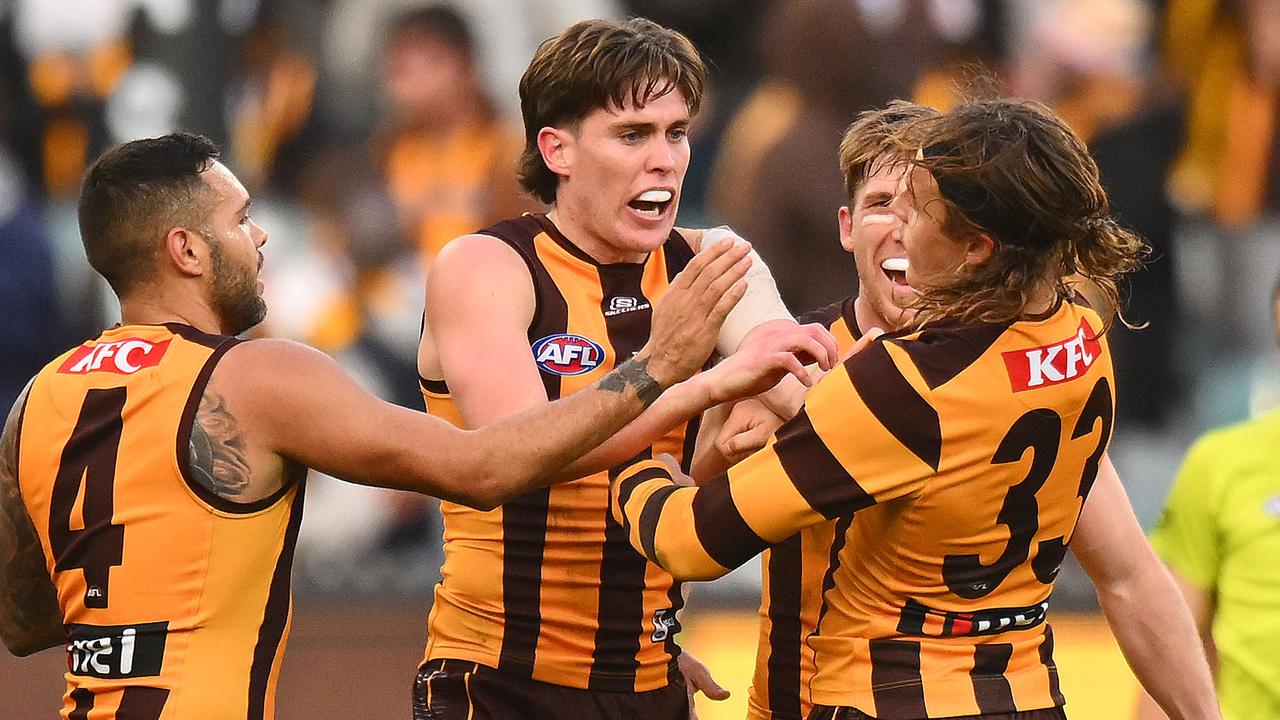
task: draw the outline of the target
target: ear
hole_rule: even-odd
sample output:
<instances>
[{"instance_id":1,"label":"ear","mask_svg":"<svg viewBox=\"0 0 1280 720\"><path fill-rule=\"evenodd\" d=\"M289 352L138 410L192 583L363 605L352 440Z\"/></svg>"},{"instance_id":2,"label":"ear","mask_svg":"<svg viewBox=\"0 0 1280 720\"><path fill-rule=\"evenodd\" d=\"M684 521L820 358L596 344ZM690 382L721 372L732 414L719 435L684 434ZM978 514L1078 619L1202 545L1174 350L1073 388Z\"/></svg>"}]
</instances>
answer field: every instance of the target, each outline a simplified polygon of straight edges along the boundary
<instances>
[{"instance_id":1,"label":"ear","mask_svg":"<svg viewBox=\"0 0 1280 720\"><path fill-rule=\"evenodd\" d=\"M572 165L574 142L574 138L570 132L563 129L551 127L543 127L538 133L537 142L542 158L551 171L563 177L568 177Z\"/></svg>"},{"instance_id":2,"label":"ear","mask_svg":"<svg viewBox=\"0 0 1280 720\"><path fill-rule=\"evenodd\" d=\"M838 215L839 237L841 246L846 252L854 253L852 218L852 213L848 206L841 206L838 211Z\"/></svg>"},{"instance_id":3,"label":"ear","mask_svg":"<svg viewBox=\"0 0 1280 720\"><path fill-rule=\"evenodd\" d=\"M996 243L988 233L977 233L969 237L966 244L964 258L964 263L968 265L982 265L990 259L994 252Z\"/></svg>"},{"instance_id":4,"label":"ear","mask_svg":"<svg viewBox=\"0 0 1280 720\"><path fill-rule=\"evenodd\" d=\"M203 275L207 269L207 259L209 255L207 241L200 233L181 227L175 227L169 231L164 240L164 256L172 267L180 274L187 277L197 277Z\"/></svg>"}]
</instances>

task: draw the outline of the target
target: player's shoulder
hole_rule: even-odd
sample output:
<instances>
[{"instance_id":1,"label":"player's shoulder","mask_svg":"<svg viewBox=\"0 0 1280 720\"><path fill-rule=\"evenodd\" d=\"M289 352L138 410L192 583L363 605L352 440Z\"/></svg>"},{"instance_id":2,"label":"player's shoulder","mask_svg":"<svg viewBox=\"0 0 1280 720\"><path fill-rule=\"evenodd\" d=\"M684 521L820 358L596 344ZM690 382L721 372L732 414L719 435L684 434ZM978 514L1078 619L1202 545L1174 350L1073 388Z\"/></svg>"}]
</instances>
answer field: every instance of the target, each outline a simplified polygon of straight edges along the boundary
<instances>
[{"instance_id":1,"label":"player's shoulder","mask_svg":"<svg viewBox=\"0 0 1280 720\"><path fill-rule=\"evenodd\" d=\"M497 235L481 232L458 237L448 243L434 259L429 277L428 292L431 298L464 296L475 289L498 292L529 290L532 285L532 271L529 256L520 247Z\"/></svg>"},{"instance_id":2,"label":"player's shoulder","mask_svg":"<svg viewBox=\"0 0 1280 720\"><path fill-rule=\"evenodd\" d=\"M887 356L890 345L900 351L899 356L931 391L950 382L977 364L1009 329L1010 323L969 323L962 324L931 326L916 330L903 330L881 336L868 349L878 348ZM856 361L858 357L869 354L865 350L849 360Z\"/></svg>"},{"instance_id":3,"label":"player's shoulder","mask_svg":"<svg viewBox=\"0 0 1280 720\"><path fill-rule=\"evenodd\" d=\"M236 342L225 351L213 371L213 379L225 383L229 381L236 385L250 387L270 387L279 384L306 383L308 374L318 368L336 368L336 361L324 352L303 343L281 338L258 338Z\"/></svg>"}]
</instances>

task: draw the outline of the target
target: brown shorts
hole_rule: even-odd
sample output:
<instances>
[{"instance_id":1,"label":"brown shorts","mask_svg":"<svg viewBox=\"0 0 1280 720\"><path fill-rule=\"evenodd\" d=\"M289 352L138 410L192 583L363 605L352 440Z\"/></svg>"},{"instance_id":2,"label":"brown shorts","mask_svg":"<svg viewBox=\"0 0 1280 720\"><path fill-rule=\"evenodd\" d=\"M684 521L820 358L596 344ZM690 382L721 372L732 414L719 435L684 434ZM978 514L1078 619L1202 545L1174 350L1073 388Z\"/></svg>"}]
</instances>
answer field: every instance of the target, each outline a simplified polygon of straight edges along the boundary
<instances>
[{"instance_id":1,"label":"brown shorts","mask_svg":"<svg viewBox=\"0 0 1280 720\"><path fill-rule=\"evenodd\" d=\"M414 720L631 720L641 718L648 720L687 720L689 711L687 691L683 678L675 672L668 687L640 693L591 691L540 682L501 672L473 662L460 660L432 660L421 667L415 680L412 699Z\"/></svg>"},{"instance_id":2,"label":"brown shorts","mask_svg":"<svg viewBox=\"0 0 1280 720\"><path fill-rule=\"evenodd\" d=\"M993 713L960 717L944 718L939 720L1066 720L1065 710L1061 707L1050 708L1008 713ZM808 716L808 720L877 720L856 709L844 707L840 708L825 706L815 706Z\"/></svg>"}]
</instances>

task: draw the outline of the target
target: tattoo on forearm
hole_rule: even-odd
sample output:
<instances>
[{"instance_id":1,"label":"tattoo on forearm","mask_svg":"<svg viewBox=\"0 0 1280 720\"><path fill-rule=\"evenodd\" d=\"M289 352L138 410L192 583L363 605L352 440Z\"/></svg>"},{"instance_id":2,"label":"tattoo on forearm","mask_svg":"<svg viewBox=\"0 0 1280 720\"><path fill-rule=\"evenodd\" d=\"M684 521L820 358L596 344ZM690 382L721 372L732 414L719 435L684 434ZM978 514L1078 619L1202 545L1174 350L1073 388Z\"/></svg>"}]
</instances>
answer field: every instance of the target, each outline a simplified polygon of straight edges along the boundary
<instances>
[{"instance_id":1,"label":"tattoo on forearm","mask_svg":"<svg viewBox=\"0 0 1280 720\"><path fill-rule=\"evenodd\" d=\"M599 384L600 389L611 392L622 393L629 387L633 388L646 407L652 405L662 393L662 389L659 384L647 371L649 357L641 359L631 359L616 368L603 379Z\"/></svg>"},{"instance_id":2,"label":"tattoo on forearm","mask_svg":"<svg viewBox=\"0 0 1280 720\"><path fill-rule=\"evenodd\" d=\"M224 398L214 390L206 390L192 426L190 445L190 464L195 480L220 497L227 499L237 499L248 490L251 471L247 461L247 442L234 415L227 409Z\"/></svg>"},{"instance_id":3,"label":"tattoo on forearm","mask_svg":"<svg viewBox=\"0 0 1280 720\"><path fill-rule=\"evenodd\" d=\"M0 438L0 520L0 632L6 645L23 655L66 641L61 613L40 542L22 499L17 477L17 439L16 416L24 398L20 398Z\"/></svg>"}]
</instances>

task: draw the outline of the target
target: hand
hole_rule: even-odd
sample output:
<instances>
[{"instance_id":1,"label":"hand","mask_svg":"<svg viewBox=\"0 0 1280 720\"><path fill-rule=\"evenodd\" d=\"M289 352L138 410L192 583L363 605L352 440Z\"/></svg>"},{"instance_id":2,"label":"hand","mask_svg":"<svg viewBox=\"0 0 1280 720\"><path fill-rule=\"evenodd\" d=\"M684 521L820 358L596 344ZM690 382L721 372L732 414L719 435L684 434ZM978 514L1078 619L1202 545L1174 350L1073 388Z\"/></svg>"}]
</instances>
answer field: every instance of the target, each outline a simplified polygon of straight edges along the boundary
<instances>
[{"instance_id":1,"label":"hand","mask_svg":"<svg viewBox=\"0 0 1280 720\"><path fill-rule=\"evenodd\" d=\"M701 381L708 386L712 405L753 396L768 391L788 375L792 375L805 387L811 387L814 381L804 364L815 362L822 371L829 370L838 359L836 341L820 323L801 326L789 321L773 323L766 332L754 333L737 351L701 376Z\"/></svg>"},{"instance_id":2,"label":"hand","mask_svg":"<svg viewBox=\"0 0 1280 720\"><path fill-rule=\"evenodd\" d=\"M677 662L679 669L685 680L689 699L689 720L698 720L695 703L695 694L700 691L711 700L722 701L730 697L730 692L717 683L706 666L686 650L682 650Z\"/></svg>"},{"instance_id":3,"label":"hand","mask_svg":"<svg viewBox=\"0 0 1280 720\"><path fill-rule=\"evenodd\" d=\"M751 261L748 257L750 247L747 243L724 239L697 255L674 280L666 294L653 310L649 341L636 357L648 361L646 370L664 389L691 376L702 368L714 348L721 326L746 289L744 278Z\"/></svg>"},{"instance_id":4,"label":"hand","mask_svg":"<svg viewBox=\"0 0 1280 720\"><path fill-rule=\"evenodd\" d=\"M748 398L735 404L722 426L715 440L716 449L732 464L736 464L766 445L768 441L785 422L784 418L780 417L758 398Z\"/></svg>"}]
</instances>

